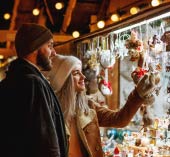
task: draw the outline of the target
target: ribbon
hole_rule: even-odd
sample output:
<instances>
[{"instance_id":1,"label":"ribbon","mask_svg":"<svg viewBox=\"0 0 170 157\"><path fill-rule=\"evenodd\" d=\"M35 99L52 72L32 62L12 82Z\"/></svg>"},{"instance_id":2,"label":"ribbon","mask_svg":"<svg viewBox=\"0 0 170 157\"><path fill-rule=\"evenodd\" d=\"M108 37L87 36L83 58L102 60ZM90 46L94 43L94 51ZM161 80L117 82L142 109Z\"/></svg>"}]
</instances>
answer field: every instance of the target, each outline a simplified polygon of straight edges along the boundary
<instances>
[{"instance_id":1,"label":"ribbon","mask_svg":"<svg viewBox=\"0 0 170 157\"><path fill-rule=\"evenodd\" d=\"M141 68L139 69L138 70L133 72L135 74L136 74L137 77L140 78L144 75L146 75L144 74L148 72L148 71L144 69Z\"/></svg>"}]
</instances>

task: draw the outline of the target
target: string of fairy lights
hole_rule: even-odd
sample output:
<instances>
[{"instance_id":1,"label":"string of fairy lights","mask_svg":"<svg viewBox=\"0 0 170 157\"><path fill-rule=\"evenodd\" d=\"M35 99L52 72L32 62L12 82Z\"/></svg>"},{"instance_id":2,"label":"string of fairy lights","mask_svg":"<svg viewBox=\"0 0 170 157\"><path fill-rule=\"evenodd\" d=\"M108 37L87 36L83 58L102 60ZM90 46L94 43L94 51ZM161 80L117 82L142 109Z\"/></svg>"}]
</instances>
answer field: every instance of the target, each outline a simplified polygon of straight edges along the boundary
<instances>
[{"instance_id":1,"label":"string of fairy lights","mask_svg":"<svg viewBox=\"0 0 170 157\"><path fill-rule=\"evenodd\" d=\"M112 14L111 13L110 20L113 22L117 22L121 20L120 14L116 12ZM141 9L139 7L135 6L133 7L131 7L129 11L131 15L134 15L139 13ZM106 25L104 20L99 20L95 23L98 29L101 29L105 27L105 25ZM156 7L160 5L162 2L162 0L151 0L150 4L151 4L152 7ZM55 4L55 8L58 10L60 10L64 8L64 3L62 2L56 2ZM32 11L33 16L39 16L40 12L40 9L38 8L34 8ZM78 30L76 30L72 32L72 36L75 38L77 38L81 35L80 34ZM10 20L11 16L11 14L7 12L3 15L4 20Z\"/></svg>"}]
</instances>

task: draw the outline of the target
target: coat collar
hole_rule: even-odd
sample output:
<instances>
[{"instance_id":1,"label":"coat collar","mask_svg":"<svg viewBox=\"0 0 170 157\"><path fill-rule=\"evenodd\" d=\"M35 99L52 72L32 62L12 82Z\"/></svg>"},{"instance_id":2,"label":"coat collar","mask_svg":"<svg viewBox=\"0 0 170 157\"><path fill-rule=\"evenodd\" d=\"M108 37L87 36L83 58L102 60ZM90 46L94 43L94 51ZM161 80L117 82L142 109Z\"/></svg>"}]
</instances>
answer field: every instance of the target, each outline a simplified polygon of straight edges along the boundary
<instances>
[{"instance_id":1,"label":"coat collar","mask_svg":"<svg viewBox=\"0 0 170 157\"><path fill-rule=\"evenodd\" d=\"M79 122L80 127L83 129L93 120L96 114L94 110L92 109L91 108L88 114L83 113L85 112L79 111L78 110L77 117L77 118Z\"/></svg>"},{"instance_id":2,"label":"coat collar","mask_svg":"<svg viewBox=\"0 0 170 157\"><path fill-rule=\"evenodd\" d=\"M87 116L84 112L80 111L77 112L77 124L79 124L80 128L83 129L91 122L92 122L92 121L94 118L96 114L94 110L92 109L91 108ZM70 136L70 132L68 127L66 125L66 131L68 136Z\"/></svg>"}]
</instances>

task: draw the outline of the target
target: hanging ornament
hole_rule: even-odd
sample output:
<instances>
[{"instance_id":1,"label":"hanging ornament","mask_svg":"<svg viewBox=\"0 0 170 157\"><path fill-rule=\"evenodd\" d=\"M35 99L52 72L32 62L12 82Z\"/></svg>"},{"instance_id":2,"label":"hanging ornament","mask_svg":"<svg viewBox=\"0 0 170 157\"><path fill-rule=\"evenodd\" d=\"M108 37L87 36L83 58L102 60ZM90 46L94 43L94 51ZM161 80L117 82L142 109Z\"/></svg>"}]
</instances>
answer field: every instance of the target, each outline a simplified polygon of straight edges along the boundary
<instances>
[{"instance_id":1,"label":"hanging ornament","mask_svg":"<svg viewBox=\"0 0 170 157\"><path fill-rule=\"evenodd\" d=\"M88 81L96 79L98 74L99 74L99 69L95 68L97 69L91 69L87 67L87 68L83 70L83 72L85 76Z\"/></svg>"},{"instance_id":2,"label":"hanging ornament","mask_svg":"<svg viewBox=\"0 0 170 157\"><path fill-rule=\"evenodd\" d=\"M161 38L161 39L166 45L166 51L170 51L170 31L166 31Z\"/></svg>"},{"instance_id":3,"label":"hanging ornament","mask_svg":"<svg viewBox=\"0 0 170 157\"><path fill-rule=\"evenodd\" d=\"M87 90L86 92L89 96L89 94L93 94L98 92L98 87L97 78L93 79L86 81L86 88Z\"/></svg>"},{"instance_id":4,"label":"hanging ornament","mask_svg":"<svg viewBox=\"0 0 170 157\"><path fill-rule=\"evenodd\" d=\"M93 40L87 41L89 42L85 44L88 45L85 47L88 47L86 51L85 52L83 59L83 69L84 75L85 75L87 80L89 80L89 81L94 79L98 77L97 76L99 73L99 65L100 65L98 61L97 52L94 46L95 44L95 40L91 39Z\"/></svg>"},{"instance_id":5,"label":"hanging ornament","mask_svg":"<svg viewBox=\"0 0 170 157\"><path fill-rule=\"evenodd\" d=\"M130 39L127 39L125 43L125 46L128 50L128 52L131 58L130 57L130 61L135 61L139 59L140 55L141 52L142 54L143 50L143 43L142 41L138 39L138 33L134 30L131 31L131 35Z\"/></svg>"},{"instance_id":6,"label":"hanging ornament","mask_svg":"<svg viewBox=\"0 0 170 157\"><path fill-rule=\"evenodd\" d=\"M98 83L99 89L104 96L111 95L112 93L112 89L111 84L108 80L108 69L103 69L98 77Z\"/></svg>"},{"instance_id":7,"label":"hanging ornament","mask_svg":"<svg viewBox=\"0 0 170 157\"><path fill-rule=\"evenodd\" d=\"M111 32L110 37L110 49L112 56L113 54L114 62L118 54L119 48L119 46L117 40L117 35L116 34L112 34Z\"/></svg>"},{"instance_id":8,"label":"hanging ornament","mask_svg":"<svg viewBox=\"0 0 170 157\"><path fill-rule=\"evenodd\" d=\"M170 91L170 81L169 79L167 86L167 92L169 95Z\"/></svg>"},{"instance_id":9,"label":"hanging ornament","mask_svg":"<svg viewBox=\"0 0 170 157\"><path fill-rule=\"evenodd\" d=\"M157 56L155 55L159 54L163 52L163 42L159 39L158 35L155 34L152 38L149 39L148 44L149 46L149 50L152 56Z\"/></svg>"},{"instance_id":10,"label":"hanging ornament","mask_svg":"<svg viewBox=\"0 0 170 157\"><path fill-rule=\"evenodd\" d=\"M148 71L140 67L138 67L131 73L131 77L132 77L135 84L137 84L139 81L144 75L144 73L145 75Z\"/></svg>"},{"instance_id":11,"label":"hanging ornament","mask_svg":"<svg viewBox=\"0 0 170 157\"><path fill-rule=\"evenodd\" d=\"M112 55L110 50L102 50L100 56L100 62L102 67L105 68L111 68L115 63L115 57Z\"/></svg>"},{"instance_id":12,"label":"hanging ornament","mask_svg":"<svg viewBox=\"0 0 170 157\"><path fill-rule=\"evenodd\" d=\"M111 95L112 93L112 88L110 82L107 82L103 79L102 78L99 82L99 88L101 92L104 96Z\"/></svg>"},{"instance_id":13,"label":"hanging ornament","mask_svg":"<svg viewBox=\"0 0 170 157\"><path fill-rule=\"evenodd\" d=\"M129 37L130 39L130 35L126 33L121 34L123 33L121 33L117 33L119 34L115 34L115 38L116 38L114 42L114 49L116 58L120 58L122 61L127 55L128 57L128 53L126 48L125 47L125 42Z\"/></svg>"},{"instance_id":14,"label":"hanging ornament","mask_svg":"<svg viewBox=\"0 0 170 157\"><path fill-rule=\"evenodd\" d=\"M111 39L107 37L103 37L101 43L102 41L102 50L101 50L99 58L101 66L104 68L108 68L112 67L115 63L115 57L114 55L109 48L110 46L109 41L107 40Z\"/></svg>"},{"instance_id":15,"label":"hanging ornament","mask_svg":"<svg viewBox=\"0 0 170 157\"><path fill-rule=\"evenodd\" d=\"M170 72L170 65L166 65L166 72Z\"/></svg>"},{"instance_id":16,"label":"hanging ornament","mask_svg":"<svg viewBox=\"0 0 170 157\"><path fill-rule=\"evenodd\" d=\"M99 66L99 64L97 60L97 54L95 53L91 53L90 57L87 63L88 65L91 69L94 69Z\"/></svg>"}]
</instances>

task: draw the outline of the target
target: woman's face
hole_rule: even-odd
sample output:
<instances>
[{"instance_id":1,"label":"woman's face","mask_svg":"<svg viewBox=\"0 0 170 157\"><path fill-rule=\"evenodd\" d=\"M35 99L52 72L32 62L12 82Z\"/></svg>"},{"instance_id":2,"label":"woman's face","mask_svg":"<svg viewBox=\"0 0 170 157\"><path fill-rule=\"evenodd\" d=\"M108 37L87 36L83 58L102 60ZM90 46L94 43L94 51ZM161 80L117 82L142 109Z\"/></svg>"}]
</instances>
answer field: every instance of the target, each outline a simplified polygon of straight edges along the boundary
<instances>
[{"instance_id":1,"label":"woman's face","mask_svg":"<svg viewBox=\"0 0 170 157\"><path fill-rule=\"evenodd\" d=\"M84 91L85 89L85 85L84 81L85 77L82 73L82 65L81 64L77 64L75 68L73 69L72 74L74 82L75 87L75 91L78 92Z\"/></svg>"}]
</instances>

